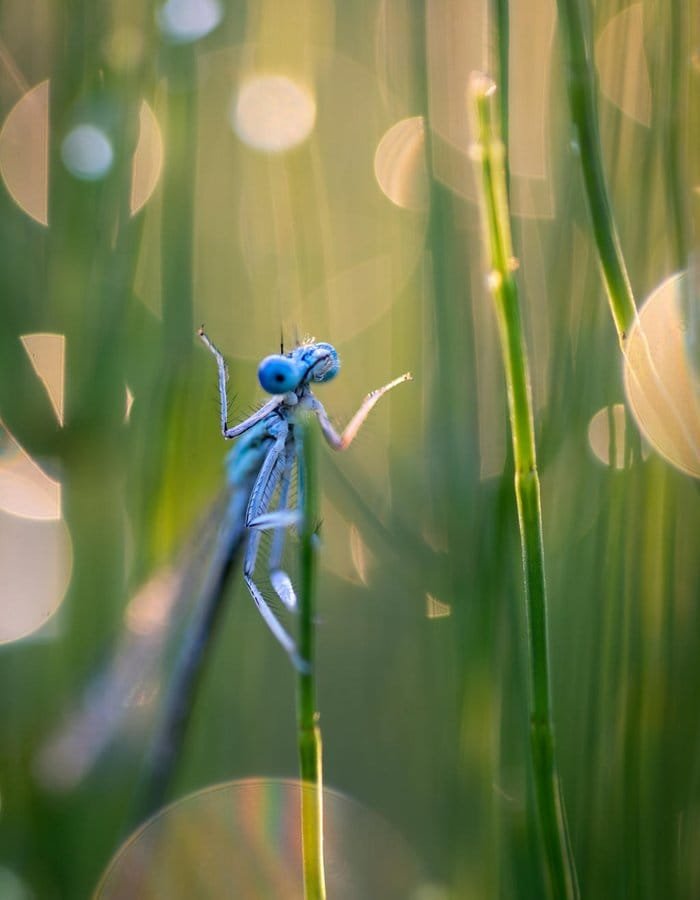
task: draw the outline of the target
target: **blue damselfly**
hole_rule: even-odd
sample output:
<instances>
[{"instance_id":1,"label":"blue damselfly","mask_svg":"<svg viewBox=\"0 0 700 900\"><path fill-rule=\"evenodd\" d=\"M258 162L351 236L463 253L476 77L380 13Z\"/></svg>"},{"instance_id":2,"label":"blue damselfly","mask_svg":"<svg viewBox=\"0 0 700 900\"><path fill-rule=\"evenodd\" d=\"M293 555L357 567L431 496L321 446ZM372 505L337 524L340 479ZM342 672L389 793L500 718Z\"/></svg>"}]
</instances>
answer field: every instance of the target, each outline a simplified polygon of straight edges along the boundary
<instances>
[{"instance_id":1,"label":"blue damselfly","mask_svg":"<svg viewBox=\"0 0 700 900\"><path fill-rule=\"evenodd\" d=\"M227 499L206 574L199 585L189 572L164 571L155 577L132 604L131 621L140 623L123 634L104 670L92 681L76 706L44 744L36 768L43 782L57 789L70 789L89 772L123 723L131 708L146 704L157 691L143 688L156 671L172 624L188 606L192 593L197 593L197 609L183 639L169 685L162 727L156 736L149 768L162 781L168 779L192 706L203 659L222 606L229 575L243 553L243 578L266 624L299 670L306 664L298 655L296 642L255 580L262 533L271 532L271 543L266 563L272 590L285 609L294 612L297 599L291 579L281 565L287 533L298 524L303 511L304 491L298 472L303 449L298 438L298 424L302 415L316 416L327 443L335 450L344 450L351 444L373 407L384 394L412 377L408 372L367 395L342 433L338 433L311 387L330 381L340 370L339 356L333 345L306 340L292 350L264 358L257 371L261 387L273 397L238 425L228 427L227 367L222 355L201 328L198 335L217 361L221 432L226 440L238 439L226 457ZM150 618L144 610L153 607L152 596L157 597L158 614ZM296 502L292 505L290 487L297 472Z\"/></svg>"}]
</instances>

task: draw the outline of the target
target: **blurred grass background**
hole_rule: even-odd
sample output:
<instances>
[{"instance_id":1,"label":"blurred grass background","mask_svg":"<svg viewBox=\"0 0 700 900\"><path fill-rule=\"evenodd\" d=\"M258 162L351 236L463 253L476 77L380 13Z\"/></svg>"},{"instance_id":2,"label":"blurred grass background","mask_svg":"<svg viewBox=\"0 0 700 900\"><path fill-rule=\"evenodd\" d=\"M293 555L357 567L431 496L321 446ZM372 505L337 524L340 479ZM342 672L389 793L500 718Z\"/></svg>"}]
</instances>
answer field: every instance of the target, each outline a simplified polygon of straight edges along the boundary
<instances>
[{"instance_id":1,"label":"blurred grass background","mask_svg":"<svg viewBox=\"0 0 700 900\"><path fill-rule=\"evenodd\" d=\"M127 832L152 712L150 706L69 791L36 760L118 638L128 600L158 571L188 554L224 481L213 362L193 336L201 321L229 358L236 415L258 402L256 361L299 333L334 343L342 357L342 374L318 395L343 424L367 391L410 368L416 380L383 400L346 456L322 459L323 529L318 666L325 781L383 817L412 850L415 898L542 897L536 829L527 814L527 733L520 561L500 357L484 276L464 93L471 70L497 71L491 8L477 2L235 3L173 0L161 8L131 0L61 3L7 0L0 7L0 168L2 316L0 328L0 597L0 891L11 897L86 897ZM597 265L569 121L555 7L542 0L510 7L509 143L514 236L531 360L549 585L553 690L560 773L583 897L697 897L700 892L700 710L697 705L700 566L696 398L678 396L691 447L680 469L657 434L642 435L625 402L621 357ZM596 3L592 16L604 156L624 252L638 301L689 262L697 187L697 7L674 2ZM237 578L172 789L173 798L224 780L296 775L293 675ZM135 692L145 707L150 686Z\"/></svg>"}]
</instances>

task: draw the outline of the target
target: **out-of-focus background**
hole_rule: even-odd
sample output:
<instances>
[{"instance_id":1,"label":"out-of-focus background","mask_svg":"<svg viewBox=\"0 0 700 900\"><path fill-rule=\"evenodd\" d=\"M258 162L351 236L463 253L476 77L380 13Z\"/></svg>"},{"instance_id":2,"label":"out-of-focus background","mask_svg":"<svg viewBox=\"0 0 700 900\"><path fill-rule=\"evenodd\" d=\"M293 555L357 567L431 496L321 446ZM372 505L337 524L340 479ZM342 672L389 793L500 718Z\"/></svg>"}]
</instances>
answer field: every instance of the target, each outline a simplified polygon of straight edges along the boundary
<instances>
[{"instance_id":1,"label":"out-of-focus background","mask_svg":"<svg viewBox=\"0 0 700 900\"><path fill-rule=\"evenodd\" d=\"M136 821L139 773L170 667L158 662L168 619L186 620L197 591L168 612L179 585L205 568L224 474L214 362L194 336L202 321L229 361L236 420L258 403L257 360L306 334L335 344L343 361L340 376L317 393L342 425L367 391L410 369L415 378L381 402L347 455L324 454L318 678L326 786L337 792L329 802L330 896L440 898L542 897L537 831L528 813L524 614L502 366L484 274L466 103L468 76L477 68L498 77L493 7L473 0L248 3L176 0L157 6L135 0L5 0L0 7L0 722L0 895L11 899L87 897ZM604 156L619 232L643 323L624 367L598 268L569 116L554 0L510 3L509 140L513 225L534 393L550 606L551 664L560 773L582 893L589 898L700 896L700 454L695 295L686 212L697 185L697 59L690 58L698 19L689 3L599 2L590 10ZM255 858L272 885L296 840L284 817L295 804L292 787L270 779L296 777L294 678L289 662L264 627L237 573L170 794L172 800L226 782L174 809L171 828L184 827L200 873L212 873L237 855ZM231 879L229 896L295 896L291 888ZM224 825L206 804L211 796L227 798ZM167 860L177 882L182 856Z\"/></svg>"}]
</instances>

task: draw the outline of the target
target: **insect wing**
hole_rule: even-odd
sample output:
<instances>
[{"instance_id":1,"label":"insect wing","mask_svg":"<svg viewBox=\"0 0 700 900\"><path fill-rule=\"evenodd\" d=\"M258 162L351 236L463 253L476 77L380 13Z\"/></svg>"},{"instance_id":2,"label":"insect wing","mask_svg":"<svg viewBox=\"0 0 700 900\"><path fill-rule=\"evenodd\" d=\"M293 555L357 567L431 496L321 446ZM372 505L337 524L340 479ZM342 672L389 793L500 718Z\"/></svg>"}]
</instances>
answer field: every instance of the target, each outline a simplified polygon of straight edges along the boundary
<instances>
[{"instance_id":1,"label":"insect wing","mask_svg":"<svg viewBox=\"0 0 700 900\"><path fill-rule=\"evenodd\" d=\"M70 791L87 776L119 733L142 736L152 717L148 714L160 694L169 650L197 613L197 606L202 602L206 583L214 577L212 569L222 558L221 541L235 536L231 519L236 510L231 498L223 497L214 507L196 530L198 539L179 567L163 567L135 593L126 607L123 627L106 665L92 677L79 699L42 744L34 763L35 775L44 786L56 792ZM213 557L209 566L204 565L207 554ZM192 596L199 598L193 610Z\"/></svg>"}]
</instances>

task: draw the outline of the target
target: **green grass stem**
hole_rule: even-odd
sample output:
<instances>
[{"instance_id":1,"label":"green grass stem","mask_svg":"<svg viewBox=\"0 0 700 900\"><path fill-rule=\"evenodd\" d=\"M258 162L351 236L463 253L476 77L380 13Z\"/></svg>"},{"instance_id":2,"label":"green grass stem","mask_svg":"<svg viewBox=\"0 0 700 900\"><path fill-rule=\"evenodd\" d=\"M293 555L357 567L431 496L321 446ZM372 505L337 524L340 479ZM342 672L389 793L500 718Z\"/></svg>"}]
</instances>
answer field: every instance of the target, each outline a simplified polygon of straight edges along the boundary
<instances>
[{"instance_id":1,"label":"green grass stem","mask_svg":"<svg viewBox=\"0 0 700 900\"><path fill-rule=\"evenodd\" d=\"M612 210L604 169L598 124L595 73L589 41L586 36L581 0L558 0L558 8L563 37L571 118L575 126L585 188L596 246L615 326L622 346L636 317L636 306L623 256Z\"/></svg>"},{"instance_id":2,"label":"green grass stem","mask_svg":"<svg viewBox=\"0 0 700 900\"><path fill-rule=\"evenodd\" d=\"M191 336L194 330L193 313L193 277L195 186L195 173L197 153L197 128L196 64L193 48L189 45L168 48L165 53L163 63L168 75L166 130L168 151L163 173L163 207L161 231L161 277L162 281L164 341L169 359L178 360L191 352Z\"/></svg>"},{"instance_id":3,"label":"green grass stem","mask_svg":"<svg viewBox=\"0 0 700 900\"><path fill-rule=\"evenodd\" d=\"M523 563L529 649L530 738L537 813L546 860L546 877L552 898L574 898L578 896L576 873L570 849L556 763L549 670L547 607L539 479L537 471L530 382L517 288L508 209L504 161L505 151L498 135L499 114L495 97L495 84L484 75L473 75L470 88L476 138L475 157L485 244L488 256L488 282L495 309L505 371L515 467L515 485Z\"/></svg>"},{"instance_id":4,"label":"green grass stem","mask_svg":"<svg viewBox=\"0 0 700 900\"><path fill-rule=\"evenodd\" d=\"M300 577L298 651L303 666L298 675L297 690L297 719L301 793L302 854L305 900L323 900L326 896L323 854L322 744L318 713L316 708L315 665L315 589L317 565L319 506L317 480L317 448L318 438L314 423L307 421L298 426L301 430L302 459L301 480L303 487L304 505L300 536Z\"/></svg>"},{"instance_id":5,"label":"green grass stem","mask_svg":"<svg viewBox=\"0 0 700 900\"><path fill-rule=\"evenodd\" d=\"M506 150L504 161L506 176L506 189L510 192L509 156L508 152L509 142L509 101L510 51L510 15L509 0L492 0L492 10L495 23L498 82L500 86L501 100L499 105L500 121L500 132L501 140Z\"/></svg>"}]
</instances>

